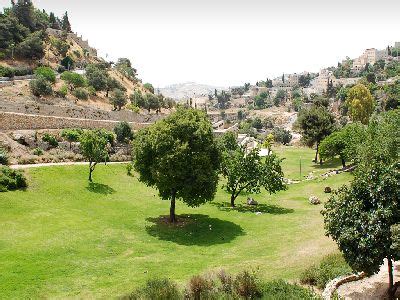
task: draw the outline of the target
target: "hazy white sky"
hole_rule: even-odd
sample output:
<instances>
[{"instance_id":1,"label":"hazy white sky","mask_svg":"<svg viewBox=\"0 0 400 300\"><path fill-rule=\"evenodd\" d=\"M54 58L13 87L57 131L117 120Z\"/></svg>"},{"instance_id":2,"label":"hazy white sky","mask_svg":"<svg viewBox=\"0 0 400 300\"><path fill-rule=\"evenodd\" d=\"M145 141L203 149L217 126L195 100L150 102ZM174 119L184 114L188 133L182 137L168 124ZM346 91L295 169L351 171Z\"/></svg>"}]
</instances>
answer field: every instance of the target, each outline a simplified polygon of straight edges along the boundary
<instances>
[{"instance_id":1,"label":"hazy white sky","mask_svg":"<svg viewBox=\"0 0 400 300\"><path fill-rule=\"evenodd\" d=\"M322 67L333 65L347 56L356 57L367 47L381 48L400 40L400 0L288 0L284 1L252 0L115 0L111 1L73 0L33 0L36 6L61 15L68 10L73 29L87 38L104 58L107 53L110 59L121 57L130 58L144 82L150 82L159 87L174 83L192 81L221 86L232 86L278 76L284 72L289 73L307 71L317 71ZM9 6L10 0L0 0L1 6Z\"/></svg>"}]
</instances>

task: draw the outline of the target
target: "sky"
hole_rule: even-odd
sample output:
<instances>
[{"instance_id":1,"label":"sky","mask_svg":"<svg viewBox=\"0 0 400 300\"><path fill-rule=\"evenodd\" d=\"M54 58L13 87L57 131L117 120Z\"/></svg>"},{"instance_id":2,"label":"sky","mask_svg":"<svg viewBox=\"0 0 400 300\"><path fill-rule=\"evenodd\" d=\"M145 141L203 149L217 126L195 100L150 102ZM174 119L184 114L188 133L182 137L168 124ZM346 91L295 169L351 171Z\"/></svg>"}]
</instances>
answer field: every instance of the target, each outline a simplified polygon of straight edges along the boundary
<instances>
[{"instance_id":1,"label":"sky","mask_svg":"<svg viewBox=\"0 0 400 300\"><path fill-rule=\"evenodd\" d=\"M131 60L143 82L151 82L156 88L177 83L194 82L224 87L234 86L280 76L284 73L300 73L304 71L318 72L321 68L335 65L347 56L352 58L357 57L367 48L375 48L382 49L400 39L400 0L287 0L283 1L255 0L120 0L107 1L80 0L33 0L35 6L60 16L67 10L73 30L87 39L91 45L97 49L102 57L114 61L119 57L127 57ZM9 6L10 0L0 0L1 7Z\"/></svg>"}]
</instances>

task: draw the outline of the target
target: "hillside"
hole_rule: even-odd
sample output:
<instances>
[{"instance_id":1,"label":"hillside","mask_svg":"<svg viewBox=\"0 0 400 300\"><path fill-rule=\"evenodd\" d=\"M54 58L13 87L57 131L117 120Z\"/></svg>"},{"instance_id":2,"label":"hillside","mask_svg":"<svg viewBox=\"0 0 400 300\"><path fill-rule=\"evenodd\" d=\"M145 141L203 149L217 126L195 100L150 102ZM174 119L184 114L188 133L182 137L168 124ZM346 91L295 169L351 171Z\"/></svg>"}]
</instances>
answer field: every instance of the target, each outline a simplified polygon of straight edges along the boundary
<instances>
[{"instance_id":1,"label":"hillside","mask_svg":"<svg viewBox=\"0 0 400 300\"><path fill-rule=\"evenodd\" d=\"M167 97L175 99L180 100L191 98L195 98L207 96L210 94L214 94L215 88L219 91L226 90L226 88L213 86L204 84L200 84L193 82L185 82L187 83L182 83L170 85L163 88L160 88L160 92Z\"/></svg>"}]
</instances>

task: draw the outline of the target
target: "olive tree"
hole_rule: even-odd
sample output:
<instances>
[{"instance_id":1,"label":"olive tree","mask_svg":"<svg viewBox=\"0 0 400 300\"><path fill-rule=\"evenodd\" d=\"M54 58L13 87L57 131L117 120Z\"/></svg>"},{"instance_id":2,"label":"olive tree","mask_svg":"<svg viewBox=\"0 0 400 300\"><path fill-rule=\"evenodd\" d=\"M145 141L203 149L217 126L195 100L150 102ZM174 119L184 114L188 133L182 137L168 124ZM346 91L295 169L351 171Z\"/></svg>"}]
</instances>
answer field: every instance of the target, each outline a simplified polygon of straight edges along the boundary
<instances>
[{"instance_id":1,"label":"olive tree","mask_svg":"<svg viewBox=\"0 0 400 300\"><path fill-rule=\"evenodd\" d=\"M348 107L350 116L353 121L359 121L364 124L368 124L369 119L374 109L374 100L368 88L362 84L358 84L350 89L348 92L346 100L346 104Z\"/></svg>"},{"instance_id":2,"label":"olive tree","mask_svg":"<svg viewBox=\"0 0 400 300\"><path fill-rule=\"evenodd\" d=\"M109 158L108 151L108 145L110 141L110 133L103 130L86 130L81 134L80 139L80 147L82 154L89 162L89 181L92 182L92 174L95 169L96 165L101 162L105 162L106 163Z\"/></svg>"},{"instance_id":3,"label":"olive tree","mask_svg":"<svg viewBox=\"0 0 400 300\"><path fill-rule=\"evenodd\" d=\"M213 199L217 188L219 164L220 160L219 153L213 134L212 126L205 113L198 110L188 109L178 109L176 112L148 127L139 131L135 138L133 150L133 162L135 170L139 173L139 180L149 186L157 188L160 196L164 200L170 200L170 222L176 222L175 208L176 200L180 200L190 207L196 207Z\"/></svg>"},{"instance_id":4,"label":"olive tree","mask_svg":"<svg viewBox=\"0 0 400 300\"><path fill-rule=\"evenodd\" d=\"M261 193L261 188L265 188L270 194L286 189L283 179L284 174L280 165L281 161L275 154L271 154L266 157L264 162L259 153L259 149L254 149L248 153L246 153L245 149L240 147L236 149L224 151L222 155L221 171L226 180L224 187L227 192L231 194L230 202L232 207L234 207L236 198L244 191L251 193Z\"/></svg>"}]
</instances>

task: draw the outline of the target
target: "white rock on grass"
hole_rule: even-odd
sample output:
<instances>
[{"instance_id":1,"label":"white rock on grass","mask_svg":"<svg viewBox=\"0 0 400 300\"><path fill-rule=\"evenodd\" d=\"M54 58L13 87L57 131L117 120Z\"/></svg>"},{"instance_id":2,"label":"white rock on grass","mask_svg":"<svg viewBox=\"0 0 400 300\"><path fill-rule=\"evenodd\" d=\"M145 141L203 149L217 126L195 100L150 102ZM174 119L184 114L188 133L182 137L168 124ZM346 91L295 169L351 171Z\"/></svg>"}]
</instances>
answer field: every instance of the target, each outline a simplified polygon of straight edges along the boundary
<instances>
[{"instance_id":1,"label":"white rock on grass","mask_svg":"<svg viewBox=\"0 0 400 300\"><path fill-rule=\"evenodd\" d=\"M310 204L315 205L317 205L321 203L318 197L316 196L310 196L309 199Z\"/></svg>"}]
</instances>

